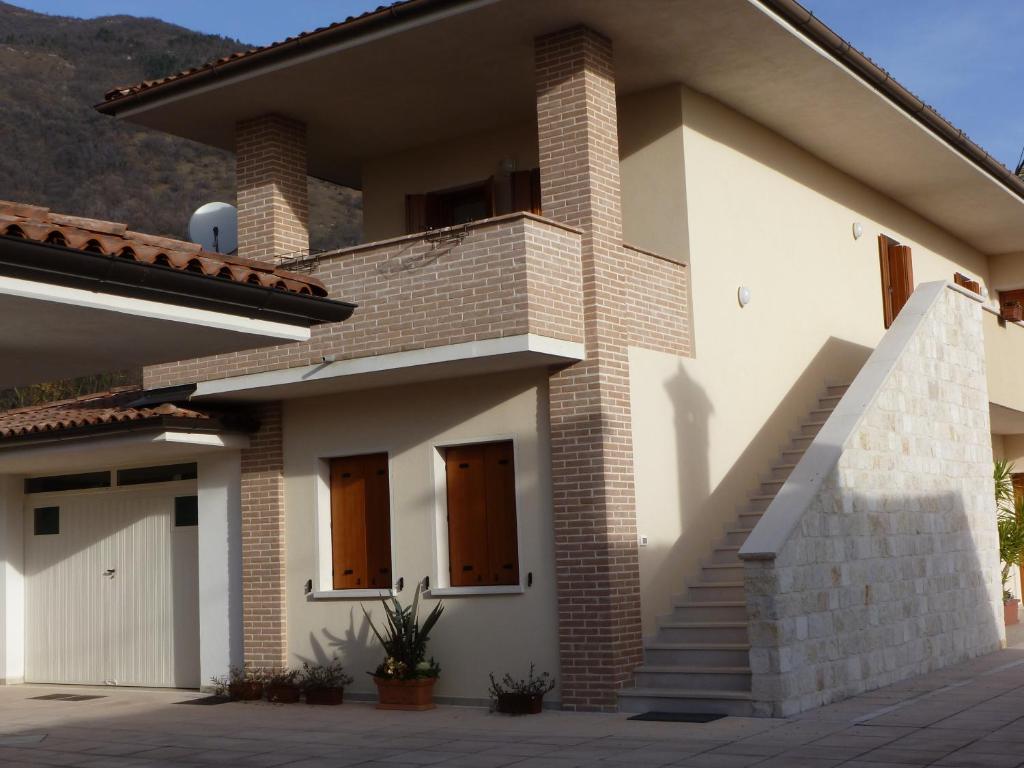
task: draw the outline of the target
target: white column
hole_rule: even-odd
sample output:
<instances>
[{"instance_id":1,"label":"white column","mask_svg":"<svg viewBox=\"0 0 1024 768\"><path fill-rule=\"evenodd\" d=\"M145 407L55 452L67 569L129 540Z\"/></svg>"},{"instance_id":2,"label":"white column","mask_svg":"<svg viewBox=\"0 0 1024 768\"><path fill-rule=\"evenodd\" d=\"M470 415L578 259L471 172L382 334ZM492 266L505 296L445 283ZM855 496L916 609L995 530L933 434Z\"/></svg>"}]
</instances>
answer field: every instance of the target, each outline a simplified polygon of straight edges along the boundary
<instances>
[{"instance_id":1,"label":"white column","mask_svg":"<svg viewBox=\"0 0 1024 768\"><path fill-rule=\"evenodd\" d=\"M24 583L24 536L23 531L24 507L22 478L9 475L0 475L0 684L15 684L24 682L25 614Z\"/></svg>"},{"instance_id":2,"label":"white column","mask_svg":"<svg viewBox=\"0 0 1024 768\"><path fill-rule=\"evenodd\" d=\"M211 678L225 674L232 665L241 666L243 658L241 541L240 520L240 453L229 452L201 459L198 463L198 490L199 542L198 553L200 644L200 665L202 686L208 686Z\"/></svg>"}]
</instances>

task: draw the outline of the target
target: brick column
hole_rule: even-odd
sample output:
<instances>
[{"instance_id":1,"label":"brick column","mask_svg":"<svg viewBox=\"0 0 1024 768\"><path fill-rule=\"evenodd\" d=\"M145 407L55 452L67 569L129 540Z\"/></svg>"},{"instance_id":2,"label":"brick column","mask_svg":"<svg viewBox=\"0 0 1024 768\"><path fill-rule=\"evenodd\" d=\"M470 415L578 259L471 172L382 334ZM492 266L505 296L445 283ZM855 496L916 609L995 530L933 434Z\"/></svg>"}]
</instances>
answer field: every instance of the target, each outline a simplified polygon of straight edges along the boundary
<instances>
[{"instance_id":1,"label":"brick column","mask_svg":"<svg viewBox=\"0 0 1024 768\"><path fill-rule=\"evenodd\" d=\"M278 402L261 405L257 414L261 425L259 431L251 437L250 447L241 452L241 535L244 659L247 664L259 667L278 668L285 666L287 661L285 566L285 530L282 431L282 405Z\"/></svg>"},{"instance_id":2,"label":"brick column","mask_svg":"<svg viewBox=\"0 0 1024 768\"><path fill-rule=\"evenodd\" d=\"M271 262L284 257L307 254L309 247L308 229L309 219L305 124L272 114L240 122L236 127L236 176L239 236L238 254L243 257Z\"/></svg>"},{"instance_id":3,"label":"brick column","mask_svg":"<svg viewBox=\"0 0 1024 768\"><path fill-rule=\"evenodd\" d=\"M550 406L556 560L558 578L562 703L565 708L581 710L615 710L616 693L642 659L639 579L636 533L626 321L627 261L623 251L615 89L611 42L591 30L580 27L541 37L535 43L540 164L543 216L581 229L586 361L551 375Z\"/></svg>"}]
</instances>

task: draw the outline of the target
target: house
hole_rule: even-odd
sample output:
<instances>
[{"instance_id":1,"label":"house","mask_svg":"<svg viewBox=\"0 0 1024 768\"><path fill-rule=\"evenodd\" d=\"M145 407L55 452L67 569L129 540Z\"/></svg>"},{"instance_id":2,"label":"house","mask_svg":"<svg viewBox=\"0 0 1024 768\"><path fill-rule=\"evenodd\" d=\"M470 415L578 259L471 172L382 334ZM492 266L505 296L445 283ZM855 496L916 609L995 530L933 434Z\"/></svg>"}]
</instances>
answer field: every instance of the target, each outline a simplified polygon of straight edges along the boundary
<instances>
[{"instance_id":1,"label":"house","mask_svg":"<svg viewBox=\"0 0 1024 768\"><path fill-rule=\"evenodd\" d=\"M380 656L360 609L389 594L406 600L419 583L447 609L433 636L441 701L475 703L486 698L488 672L525 672L531 662L559 677L552 699L565 709L788 715L997 649L1004 643L991 474L993 456L1024 456L1024 402L1016 384L1024 326L1013 318L1015 291L1024 288L1024 183L792 0L555 0L407 0L301 36L107 94L100 112L236 153L241 257L308 271L333 295L358 305L349 320L313 326L309 340L149 364L141 404L103 402L115 411L158 400L221 439L216 451L183 450L161 464L103 433L35 446L9 424L52 419L52 413L0 416L0 471L6 473L5 515L40 527L9 543L7 627L25 627L27 654L7 653L7 680L197 684L241 661L270 668L338 655L352 672L374 669ZM160 579L117 593L119 615L132 616L151 594L198 594L197 621L162 625L128 677L80 638L80 603L55 599L66 590L108 587L143 559L171 563ZM308 253L307 174L363 190L365 243L325 253ZM198 524L198 543L176 547L175 531L103 559L121 508L144 526L150 502ZM97 522L68 543L62 526L75 518ZM354 694L370 694L370 679L357 673ZM69 478L102 474L103 488ZM156 674L169 655L179 668Z\"/></svg>"}]
</instances>

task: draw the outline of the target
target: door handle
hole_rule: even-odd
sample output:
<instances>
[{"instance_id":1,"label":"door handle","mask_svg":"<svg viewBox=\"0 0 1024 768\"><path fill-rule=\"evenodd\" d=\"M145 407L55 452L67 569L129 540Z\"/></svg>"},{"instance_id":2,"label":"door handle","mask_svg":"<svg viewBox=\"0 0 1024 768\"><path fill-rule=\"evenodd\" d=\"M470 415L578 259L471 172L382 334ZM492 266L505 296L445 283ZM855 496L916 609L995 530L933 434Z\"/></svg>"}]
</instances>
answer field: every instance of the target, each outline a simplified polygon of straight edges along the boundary
<instances>
[{"instance_id":1,"label":"door handle","mask_svg":"<svg viewBox=\"0 0 1024 768\"><path fill-rule=\"evenodd\" d=\"M113 579L116 574L116 569L110 568L104 571L103 576Z\"/></svg>"}]
</instances>

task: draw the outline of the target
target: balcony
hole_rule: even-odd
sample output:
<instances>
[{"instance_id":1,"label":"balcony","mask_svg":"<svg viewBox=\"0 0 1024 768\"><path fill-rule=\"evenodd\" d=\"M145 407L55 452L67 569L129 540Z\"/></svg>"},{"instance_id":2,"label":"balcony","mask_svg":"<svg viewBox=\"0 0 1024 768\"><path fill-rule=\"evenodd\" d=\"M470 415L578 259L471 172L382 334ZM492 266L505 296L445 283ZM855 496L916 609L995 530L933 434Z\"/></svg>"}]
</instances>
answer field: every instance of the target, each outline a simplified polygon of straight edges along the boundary
<instances>
[{"instance_id":1,"label":"balcony","mask_svg":"<svg viewBox=\"0 0 1024 768\"><path fill-rule=\"evenodd\" d=\"M583 336L580 232L529 213L519 212L448 228L355 246L316 257L313 273L325 283L331 295L341 296L359 305L349 321L314 328L310 341L153 367L145 371L147 388L202 381L196 396L246 398L285 397L301 383L303 394L573 362L583 358Z\"/></svg>"}]
</instances>

